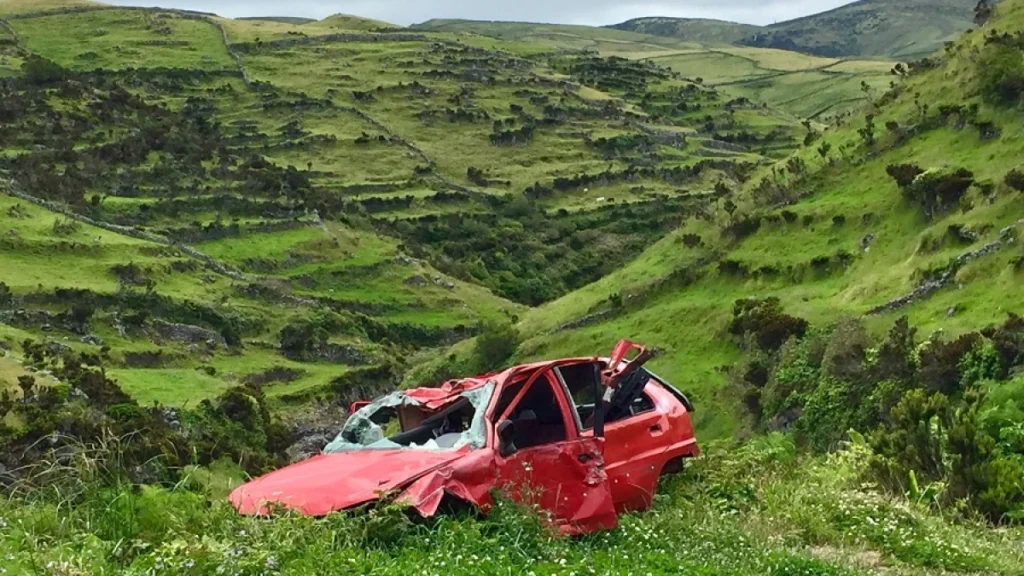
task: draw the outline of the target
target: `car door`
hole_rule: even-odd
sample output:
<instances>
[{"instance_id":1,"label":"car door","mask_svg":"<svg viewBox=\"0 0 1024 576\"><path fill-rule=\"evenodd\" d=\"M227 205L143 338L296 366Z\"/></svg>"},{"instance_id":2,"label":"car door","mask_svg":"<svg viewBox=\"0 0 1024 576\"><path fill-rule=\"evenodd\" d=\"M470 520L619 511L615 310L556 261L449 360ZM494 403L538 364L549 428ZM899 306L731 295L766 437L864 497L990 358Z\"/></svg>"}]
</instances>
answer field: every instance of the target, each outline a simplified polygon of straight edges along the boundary
<instances>
[{"instance_id":1,"label":"car door","mask_svg":"<svg viewBox=\"0 0 1024 576\"><path fill-rule=\"evenodd\" d=\"M551 521L564 534L579 534L617 527L617 517L604 466L603 452L604 438L580 437L573 409L549 366L540 369L528 379L508 406L493 419L496 425L510 421L515 430L513 451L505 456L496 448L498 486L511 499L536 507L550 515Z\"/></svg>"},{"instance_id":2,"label":"car door","mask_svg":"<svg viewBox=\"0 0 1024 576\"><path fill-rule=\"evenodd\" d=\"M644 391L634 400L630 412L607 424L605 451L607 471L616 508L620 513L648 509L652 503L662 469L667 459L670 446L665 434L670 432L671 424L665 414L657 409L648 392Z\"/></svg>"}]
</instances>

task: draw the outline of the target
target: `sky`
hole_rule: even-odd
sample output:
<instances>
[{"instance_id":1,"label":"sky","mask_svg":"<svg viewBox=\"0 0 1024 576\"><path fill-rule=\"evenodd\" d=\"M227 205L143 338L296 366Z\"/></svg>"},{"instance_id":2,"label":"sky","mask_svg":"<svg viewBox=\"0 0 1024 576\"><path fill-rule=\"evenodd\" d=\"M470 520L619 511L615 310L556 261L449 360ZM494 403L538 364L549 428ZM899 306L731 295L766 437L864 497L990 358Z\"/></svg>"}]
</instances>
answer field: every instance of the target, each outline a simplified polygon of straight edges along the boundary
<instances>
[{"instance_id":1,"label":"sky","mask_svg":"<svg viewBox=\"0 0 1024 576\"><path fill-rule=\"evenodd\" d=\"M400 25L407 25L435 18L452 18L535 22L590 25L608 25L643 16L661 16L720 19L753 24L770 24L828 10L851 2L847 0L513 0L216 0L105 0L110 4L171 7L212 12L229 17L258 16L296 16L320 19L333 14L342 13L377 19Z\"/></svg>"}]
</instances>

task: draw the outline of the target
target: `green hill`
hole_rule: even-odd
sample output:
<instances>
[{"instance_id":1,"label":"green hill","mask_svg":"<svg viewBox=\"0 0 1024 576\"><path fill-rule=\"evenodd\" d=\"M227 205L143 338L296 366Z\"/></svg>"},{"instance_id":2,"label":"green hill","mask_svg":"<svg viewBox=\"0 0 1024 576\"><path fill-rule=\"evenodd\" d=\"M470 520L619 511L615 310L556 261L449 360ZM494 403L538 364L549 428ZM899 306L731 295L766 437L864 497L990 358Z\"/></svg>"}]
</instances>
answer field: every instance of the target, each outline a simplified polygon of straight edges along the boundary
<instances>
[{"instance_id":1,"label":"green hill","mask_svg":"<svg viewBox=\"0 0 1024 576\"><path fill-rule=\"evenodd\" d=\"M302 25L263 21L235 21L184 12L113 8L13 15L3 55L27 74L5 87L2 167L5 179L4 279L16 302L0 333L9 349L29 337L68 340L71 350L107 350L113 374L138 401L180 405L215 396L232 385L281 368L290 376L267 389L271 397L304 397L329 389L331 381L354 368L405 363L416 350L473 335L484 322L517 317L524 309L586 285L633 258L714 195L718 182L735 183L755 164L786 156L799 145L803 129L793 118L764 109L728 105L733 98L649 62L604 59L585 53L550 55L530 41L498 47L488 38L449 33L337 31L338 18ZM45 111L58 132L38 131L30 108Z\"/></svg>"},{"instance_id":2,"label":"green hill","mask_svg":"<svg viewBox=\"0 0 1024 576\"><path fill-rule=\"evenodd\" d=\"M609 28L659 36L676 38L685 41L714 44L732 44L754 35L763 30L760 26L708 19L659 17L641 17L608 27Z\"/></svg>"},{"instance_id":3,"label":"green hill","mask_svg":"<svg viewBox=\"0 0 1024 576\"><path fill-rule=\"evenodd\" d=\"M282 17L268 16L266 17L246 17L238 18L238 20L249 21L262 21L277 22L287 24L294 24L298 25L312 23L317 21L316 19L296 17Z\"/></svg>"},{"instance_id":4,"label":"green hill","mask_svg":"<svg viewBox=\"0 0 1024 576\"><path fill-rule=\"evenodd\" d=\"M861 0L830 11L772 25L760 27L717 21L665 18L639 18L612 27L618 29L703 42L719 41L757 47L790 50L828 57L880 56L897 59L913 59L928 55L973 26L973 9L977 3L973 0L917 0L911 1Z\"/></svg>"},{"instance_id":5,"label":"green hill","mask_svg":"<svg viewBox=\"0 0 1024 576\"><path fill-rule=\"evenodd\" d=\"M799 117L825 121L860 105L867 97L863 89L864 83L876 94L886 91L892 79L890 72L893 63L888 61L816 57L784 50L738 46L725 43L735 39L723 35L670 37L604 28L559 25L455 20L434 20L412 27L425 30L469 33L496 39L529 50L593 50L603 55L650 61L737 97L744 97ZM709 21L687 21L697 28L713 23Z\"/></svg>"}]
</instances>

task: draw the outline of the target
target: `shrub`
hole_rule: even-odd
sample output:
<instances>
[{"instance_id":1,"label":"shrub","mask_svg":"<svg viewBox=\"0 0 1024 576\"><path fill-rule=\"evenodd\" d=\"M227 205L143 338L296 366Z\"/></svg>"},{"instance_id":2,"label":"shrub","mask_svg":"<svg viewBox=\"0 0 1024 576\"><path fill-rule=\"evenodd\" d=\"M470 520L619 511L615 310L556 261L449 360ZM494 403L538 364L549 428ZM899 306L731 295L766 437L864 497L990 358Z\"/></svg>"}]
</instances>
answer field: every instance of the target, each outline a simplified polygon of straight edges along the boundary
<instances>
[{"instance_id":1,"label":"shrub","mask_svg":"<svg viewBox=\"0 0 1024 576\"><path fill-rule=\"evenodd\" d=\"M1012 368L1024 362L1024 318L1011 312L1003 325L988 327L983 331L983 335L991 340L992 346L1000 358L1000 370L997 378L1002 379L1007 376Z\"/></svg>"},{"instance_id":2,"label":"shrub","mask_svg":"<svg viewBox=\"0 0 1024 576\"><path fill-rule=\"evenodd\" d=\"M12 292L6 283L0 281L0 309L9 306L13 301L13 297Z\"/></svg>"},{"instance_id":3,"label":"shrub","mask_svg":"<svg viewBox=\"0 0 1024 576\"><path fill-rule=\"evenodd\" d=\"M44 86L56 83L61 82L66 78L67 74L66 70L52 61L37 55L30 55L22 64L21 69L24 75L25 82L31 85L40 86Z\"/></svg>"},{"instance_id":4,"label":"shrub","mask_svg":"<svg viewBox=\"0 0 1024 576\"><path fill-rule=\"evenodd\" d=\"M1014 169L1009 172L1005 177L1004 181L1006 185L1015 190L1024 192L1024 172Z\"/></svg>"},{"instance_id":5,"label":"shrub","mask_svg":"<svg viewBox=\"0 0 1024 576\"><path fill-rule=\"evenodd\" d=\"M691 249L699 247L703 245L703 242L700 236L696 234L685 234L682 239L683 243L686 247ZM0 306L3 303L2 298L0 298Z\"/></svg>"},{"instance_id":6,"label":"shrub","mask_svg":"<svg viewBox=\"0 0 1024 576\"><path fill-rule=\"evenodd\" d=\"M917 176L912 183L902 189L904 197L909 201L920 206L926 215L931 217L949 210L958 204L960 200L974 183L974 175L968 170L962 168L955 170L949 170L937 169L924 172Z\"/></svg>"},{"instance_id":7,"label":"shrub","mask_svg":"<svg viewBox=\"0 0 1024 576\"><path fill-rule=\"evenodd\" d=\"M323 325L309 321L291 323L281 330L279 338L281 350L287 356L299 359L305 358L326 345L330 334Z\"/></svg>"},{"instance_id":8,"label":"shrub","mask_svg":"<svg viewBox=\"0 0 1024 576\"><path fill-rule=\"evenodd\" d=\"M992 104L1004 106L1013 106L1018 104L1024 94L1024 52L1017 48L997 43L989 43L984 47L977 67L979 71L978 78L979 87L983 97Z\"/></svg>"},{"instance_id":9,"label":"shrub","mask_svg":"<svg viewBox=\"0 0 1024 576\"><path fill-rule=\"evenodd\" d=\"M924 390L912 390L891 411L888 425L877 430L870 436L870 443L874 453L868 464L878 481L889 490L900 494L904 494L912 471L924 482L940 481L945 475L942 453L943 432L942 423L948 420L949 406L948 398L941 394L928 395Z\"/></svg>"},{"instance_id":10,"label":"shrub","mask_svg":"<svg viewBox=\"0 0 1024 576\"><path fill-rule=\"evenodd\" d=\"M750 217L746 217L735 220L723 229L723 235L730 237L737 241L743 240L757 232L760 228L762 221L759 216L754 216Z\"/></svg>"},{"instance_id":11,"label":"shrub","mask_svg":"<svg viewBox=\"0 0 1024 576\"><path fill-rule=\"evenodd\" d=\"M501 368L517 350L521 340L518 330L510 323L487 322L483 325L481 334L477 338L474 348L474 358L479 371L488 372Z\"/></svg>"},{"instance_id":12,"label":"shrub","mask_svg":"<svg viewBox=\"0 0 1024 576\"><path fill-rule=\"evenodd\" d=\"M757 299L738 300L734 305L733 318L728 331L735 336L745 337L750 336L760 349L769 352L777 352L786 341L793 337L802 338L809 328L809 323L805 320L784 313L780 301L774 297L761 300Z\"/></svg>"},{"instance_id":13,"label":"shrub","mask_svg":"<svg viewBox=\"0 0 1024 576\"><path fill-rule=\"evenodd\" d=\"M951 342L944 342L940 340L933 341L920 352L920 375L922 384L929 390L933 392L939 392L949 396L957 394L962 390L963 375L961 367L965 358L980 344L981 336L976 333L970 333L962 336Z\"/></svg>"},{"instance_id":14,"label":"shrub","mask_svg":"<svg viewBox=\"0 0 1024 576\"><path fill-rule=\"evenodd\" d=\"M951 462L949 497L971 499L979 511L993 521L1000 521L1004 515L1017 509L1024 501L1024 465L1020 458L1002 456L999 452L996 439L987 433L982 424L980 414L983 399L981 395L974 393L967 396L963 405L949 414L948 435L949 457Z\"/></svg>"},{"instance_id":15,"label":"shrub","mask_svg":"<svg viewBox=\"0 0 1024 576\"><path fill-rule=\"evenodd\" d=\"M915 164L901 164L899 165L889 165L886 170L888 175L890 175L901 189L906 188L913 184L915 179L925 172Z\"/></svg>"}]
</instances>

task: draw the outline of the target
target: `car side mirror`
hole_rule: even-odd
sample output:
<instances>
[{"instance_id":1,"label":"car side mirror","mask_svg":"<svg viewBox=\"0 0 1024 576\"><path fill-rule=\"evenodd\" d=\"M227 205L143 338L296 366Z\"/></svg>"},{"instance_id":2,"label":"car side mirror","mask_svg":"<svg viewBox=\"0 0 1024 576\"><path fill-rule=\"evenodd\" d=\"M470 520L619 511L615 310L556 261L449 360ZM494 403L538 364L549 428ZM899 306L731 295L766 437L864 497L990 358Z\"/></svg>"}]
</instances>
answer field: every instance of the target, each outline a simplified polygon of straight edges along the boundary
<instances>
[{"instance_id":1,"label":"car side mirror","mask_svg":"<svg viewBox=\"0 0 1024 576\"><path fill-rule=\"evenodd\" d=\"M497 435L499 440L498 451L499 455L506 458L512 455L518 450L514 442L516 433L514 421L509 420L504 420L497 425Z\"/></svg>"}]
</instances>

